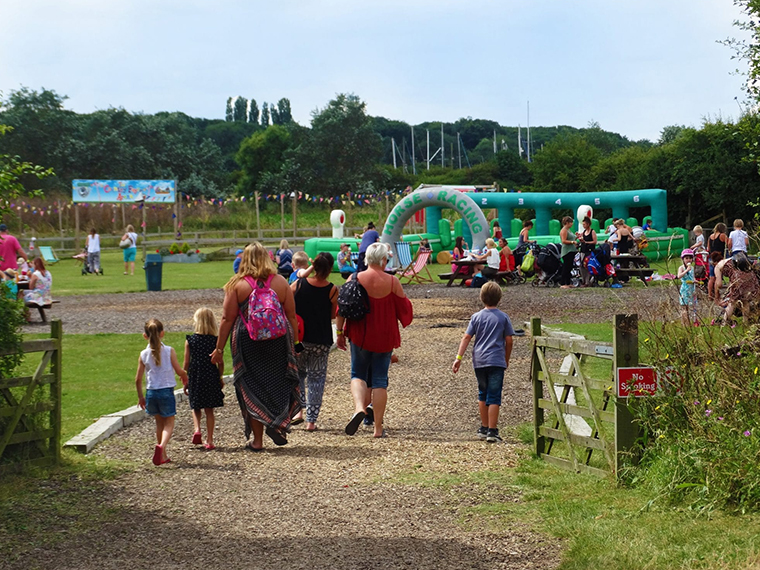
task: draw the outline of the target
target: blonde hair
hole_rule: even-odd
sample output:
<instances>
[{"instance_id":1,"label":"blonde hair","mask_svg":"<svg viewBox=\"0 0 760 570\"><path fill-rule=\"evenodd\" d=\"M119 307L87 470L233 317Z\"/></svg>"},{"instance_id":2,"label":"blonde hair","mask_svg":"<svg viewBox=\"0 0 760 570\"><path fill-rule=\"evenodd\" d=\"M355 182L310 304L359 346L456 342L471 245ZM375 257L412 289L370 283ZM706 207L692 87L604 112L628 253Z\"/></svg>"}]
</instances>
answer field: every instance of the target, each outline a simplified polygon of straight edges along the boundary
<instances>
[{"instance_id":1,"label":"blonde hair","mask_svg":"<svg viewBox=\"0 0 760 570\"><path fill-rule=\"evenodd\" d=\"M240 265L237 273L233 275L224 287L225 293L231 292L239 281L243 280L247 276L251 276L254 280L265 279L270 275L277 273L277 267L271 259L266 249L258 242L254 242L245 247L243 252Z\"/></svg>"},{"instance_id":2,"label":"blonde hair","mask_svg":"<svg viewBox=\"0 0 760 570\"><path fill-rule=\"evenodd\" d=\"M309 264L309 258L307 254L302 251L294 253L292 260L292 266L300 268L307 268Z\"/></svg>"},{"instance_id":3,"label":"blonde hair","mask_svg":"<svg viewBox=\"0 0 760 570\"><path fill-rule=\"evenodd\" d=\"M127 224L126 231L129 232L134 232L134 228L133 225L129 224L128 226Z\"/></svg>"},{"instance_id":4,"label":"blonde hair","mask_svg":"<svg viewBox=\"0 0 760 570\"><path fill-rule=\"evenodd\" d=\"M193 317L194 329L195 334L218 336L218 326L213 311L208 308L204 307L196 310Z\"/></svg>"},{"instance_id":5,"label":"blonde hair","mask_svg":"<svg viewBox=\"0 0 760 570\"><path fill-rule=\"evenodd\" d=\"M739 229L743 228L743 220L741 219L736 219L733 224L734 228L738 228Z\"/></svg>"},{"instance_id":6,"label":"blonde hair","mask_svg":"<svg viewBox=\"0 0 760 570\"><path fill-rule=\"evenodd\" d=\"M491 238L490 237L485 240L485 243L488 248L494 248L497 246L496 245L495 241Z\"/></svg>"},{"instance_id":7,"label":"blonde hair","mask_svg":"<svg viewBox=\"0 0 760 570\"><path fill-rule=\"evenodd\" d=\"M701 225L695 225L692 231L696 234L702 234L703 232L703 227L702 229Z\"/></svg>"},{"instance_id":8,"label":"blonde hair","mask_svg":"<svg viewBox=\"0 0 760 570\"><path fill-rule=\"evenodd\" d=\"M163 331L163 324L157 319L149 319L145 324L144 330L145 334L148 339L152 354L157 366L161 367L161 334Z\"/></svg>"},{"instance_id":9,"label":"blonde hair","mask_svg":"<svg viewBox=\"0 0 760 570\"><path fill-rule=\"evenodd\" d=\"M289 247L288 241L286 239L282 239L280 243L280 248L278 248L282 250L290 248Z\"/></svg>"}]
</instances>

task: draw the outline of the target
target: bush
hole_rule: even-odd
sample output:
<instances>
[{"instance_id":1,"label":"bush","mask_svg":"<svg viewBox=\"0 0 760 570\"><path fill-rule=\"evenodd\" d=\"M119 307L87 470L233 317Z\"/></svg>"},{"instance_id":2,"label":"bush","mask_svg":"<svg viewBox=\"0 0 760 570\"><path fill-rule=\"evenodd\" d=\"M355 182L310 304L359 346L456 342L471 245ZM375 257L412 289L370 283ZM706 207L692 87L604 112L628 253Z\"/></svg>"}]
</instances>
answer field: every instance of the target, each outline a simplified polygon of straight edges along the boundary
<instances>
[{"instance_id":1,"label":"bush","mask_svg":"<svg viewBox=\"0 0 760 570\"><path fill-rule=\"evenodd\" d=\"M169 247L170 254L177 254L181 252L181 249L179 245L175 242Z\"/></svg>"},{"instance_id":2,"label":"bush","mask_svg":"<svg viewBox=\"0 0 760 570\"><path fill-rule=\"evenodd\" d=\"M0 285L0 350L4 351L12 351L12 354L0 357L0 379L10 377L20 363L22 358L21 347L22 338L21 327L24 321L23 310L23 304L19 301L13 299L9 299L5 294L6 288Z\"/></svg>"},{"instance_id":3,"label":"bush","mask_svg":"<svg viewBox=\"0 0 760 570\"><path fill-rule=\"evenodd\" d=\"M162 257L171 255L172 253L169 248L168 248L164 246L159 249L158 252Z\"/></svg>"},{"instance_id":4,"label":"bush","mask_svg":"<svg viewBox=\"0 0 760 570\"><path fill-rule=\"evenodd\" d=\"M756 324L750 327L710 327L686 328L674 323L652 322L641 326L640 338L658 372L670 375L671 385L664 396L635 402L634 413L643 428L643 457L639 468L628 474L631 481L651 486L656 493L668 496L672 501L698 508L728 507L743 511L756 510L760 507L760 471L757 466L760 455L760 330Z\"/></svg>"},{"instance_id":5,"label":"bush","mask_svg":"<svg viewBox=\"0 0 760 570\"><path fill-rule=\"evenodd\" d=\"M184 242L181 247L180 249L181 253L185 254L189 254L188 253L190 250L191 249L187 242Z\"/></svg>"}]
</instances>

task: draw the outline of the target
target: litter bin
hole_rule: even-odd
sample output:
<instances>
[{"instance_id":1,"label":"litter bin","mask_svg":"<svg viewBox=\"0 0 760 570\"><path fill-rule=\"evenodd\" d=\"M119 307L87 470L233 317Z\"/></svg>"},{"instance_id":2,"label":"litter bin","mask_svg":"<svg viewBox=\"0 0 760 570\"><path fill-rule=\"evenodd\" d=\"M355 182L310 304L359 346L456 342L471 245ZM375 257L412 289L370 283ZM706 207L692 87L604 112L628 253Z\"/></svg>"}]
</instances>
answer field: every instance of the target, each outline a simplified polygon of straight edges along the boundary
<instances>
[{"instance_id":1,"label":"litter bin","mask_svg":"<svg viewBox=\"0 0 760 570\"><path fill-rule=\"evenodd\" d=\"M147 254L144 267L146 277L147 291L162 291L162 267L163 263L161 254Z\"/></svg>"}]
</instances>

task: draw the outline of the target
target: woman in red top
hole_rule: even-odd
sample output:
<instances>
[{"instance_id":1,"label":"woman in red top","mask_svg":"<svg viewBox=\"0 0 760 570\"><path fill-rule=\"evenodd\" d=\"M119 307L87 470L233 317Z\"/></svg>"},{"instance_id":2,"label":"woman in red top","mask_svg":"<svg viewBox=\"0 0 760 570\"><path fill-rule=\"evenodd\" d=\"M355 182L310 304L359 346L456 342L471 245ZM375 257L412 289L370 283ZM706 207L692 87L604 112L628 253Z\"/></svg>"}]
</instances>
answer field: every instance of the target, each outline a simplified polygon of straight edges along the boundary
<instances>
[{"instance_id":1,"label":"woman in red top","mask_svg":"<svg viewBox=\"0 0 760 570\"><path fill-rule=\"evenodd\" d=\"M498 240L498 245L500 249L500 263L499 272L508 271L514 271L515 263L514 255L509 247L506 239L502 237Z\"/></svg>"},{"instance_id":2,"label":"woman in red top","mask_svg":"<svg viewBox=\"0 0 760 570\"><path fill-rule=\"evenodd\" d=\"M366 415L367 378L371 370L374 419L374 438L387 437L383 428L383 418L387 400L388 373L393 349L400 347L401 343L398 322L405 328L413 321L413 309L398 279L384 272L388 259L388 251L383 243L374 243L367 248L365 258L368 269L355 277L367 292L370 302L370 312L360 321L346 320L338 314L336 321L338 349L346 350L346 336L351 341L351 390L355 405L355 412L345 430L348 435L354 435Z\"/></svg>"}]
</instances>

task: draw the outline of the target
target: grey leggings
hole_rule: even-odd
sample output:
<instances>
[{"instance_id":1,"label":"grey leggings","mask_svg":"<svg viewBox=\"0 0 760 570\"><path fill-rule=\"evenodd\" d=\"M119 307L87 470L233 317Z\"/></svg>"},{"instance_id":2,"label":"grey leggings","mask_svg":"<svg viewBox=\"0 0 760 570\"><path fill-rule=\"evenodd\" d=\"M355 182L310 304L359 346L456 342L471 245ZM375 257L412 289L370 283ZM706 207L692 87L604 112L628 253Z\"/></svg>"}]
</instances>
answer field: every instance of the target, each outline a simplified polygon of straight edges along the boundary
<instances>
[{"instance_id":1,"label":"grey leggings","mask_svg":"<svg viewBox=\"0 0 760 570\"><path fill-rule=\"evenodd\" d=\"M88 252L87 256L88 264L90 272L94 273L98 273L100 270L100 251L96 252Z\"/></svg>"},{"instance_id":2,"label":"grey leggings","mask_svg":"<svg viewBox=\"0 0 760 570\"><path fill-rule=\"evenodd\" d=\"M330 347L324 345L304 342L304 349L298 356L298 372L301 390L302 407L306 409L306 422L316 423L322 404Z\"/></svg>"}]
</instances>

